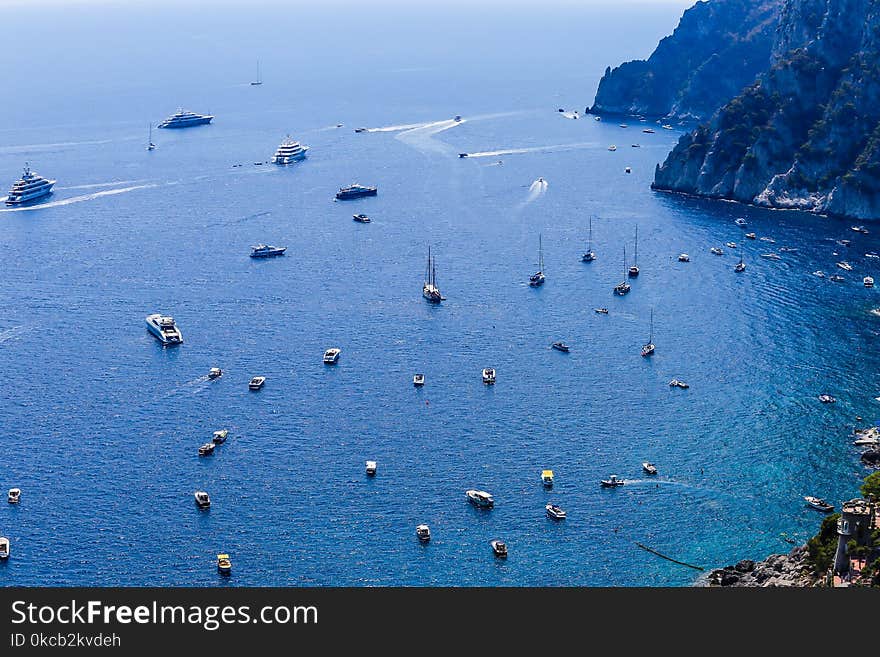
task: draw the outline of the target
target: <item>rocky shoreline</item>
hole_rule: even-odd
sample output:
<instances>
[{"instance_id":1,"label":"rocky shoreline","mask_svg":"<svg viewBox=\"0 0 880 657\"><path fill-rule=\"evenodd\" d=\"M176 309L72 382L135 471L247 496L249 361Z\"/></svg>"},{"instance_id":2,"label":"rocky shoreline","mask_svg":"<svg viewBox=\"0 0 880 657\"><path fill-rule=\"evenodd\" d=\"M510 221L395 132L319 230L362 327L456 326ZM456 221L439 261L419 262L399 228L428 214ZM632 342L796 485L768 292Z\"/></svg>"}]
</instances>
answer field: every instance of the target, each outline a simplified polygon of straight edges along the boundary
<instances>
[{"instance_id":1,"label":"rocky shoreline","mask_svg":"<svg viewBox=\"0 0 880 657\"><path fill-rule=\"evenodd\" d=\"M759 562L743 560L734 565L711 571L698 585L709 587L809 587L822 586L807 559L807 546L797 546L787 554L774 554Z\"/></svg>"}]
</instances>

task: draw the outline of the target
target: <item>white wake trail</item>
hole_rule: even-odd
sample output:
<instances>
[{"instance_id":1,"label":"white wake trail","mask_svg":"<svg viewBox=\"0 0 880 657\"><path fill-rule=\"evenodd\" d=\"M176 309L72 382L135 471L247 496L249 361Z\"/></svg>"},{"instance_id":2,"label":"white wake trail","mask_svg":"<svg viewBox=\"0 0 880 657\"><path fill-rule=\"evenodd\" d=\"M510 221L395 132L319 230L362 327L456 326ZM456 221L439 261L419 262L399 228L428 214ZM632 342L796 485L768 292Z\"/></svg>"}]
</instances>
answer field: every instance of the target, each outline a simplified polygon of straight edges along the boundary
<instances>
[{"instance_id":1,"label":"white wake trail","mask_svg":"<svg viewBox=\"0 0 880 657\"><path fill-rule=\"evenodd\" d=\"M468 158L495 157L502 155L521 154L540 152L553 152L591 148L598 147L598 142L581 142L579 143L564 144L522 148L501 149L497 150L468 153Z\"/></svg>"},{"instance_id":2,"label":"white wake trail","mask_svg":"<svg viewBox=\"0 0 880 657\"><path fill-rule=\"evenodd\" d=\"M425 124L419 127L401 132L395 136L396 139L423 152L451 153L455 151L452 146L434 138L437 134L466 122L463 120L448 119Z\"/></svg>"},{"instance_id":3,"label":"white wake trail","mask_svg":"<svg viewBox=\"0 0 880 657\"><path fill-rule=\"evenodd\" d=\"M529 188L529 195L523 203L524 206L536 200L546 192L548 188L548 182L542 178L539 178L532 183Z\"/></svg>"},{"instance_id":4,"label":"white wake trail","mask_svg":"<svg viewBox=\"0 0 880 657\"><path fill-rule=\"evenodd\" d=\"M141 189L152 188L158 187L158 184L145 184L116 189L107 190L90 194L63 199L56 201L28 206L0 209L0 212L18 212L38 210L63 206L75 203L93 200L104 196L108 196L125 193Z\"/></svg>"}]
</instances>

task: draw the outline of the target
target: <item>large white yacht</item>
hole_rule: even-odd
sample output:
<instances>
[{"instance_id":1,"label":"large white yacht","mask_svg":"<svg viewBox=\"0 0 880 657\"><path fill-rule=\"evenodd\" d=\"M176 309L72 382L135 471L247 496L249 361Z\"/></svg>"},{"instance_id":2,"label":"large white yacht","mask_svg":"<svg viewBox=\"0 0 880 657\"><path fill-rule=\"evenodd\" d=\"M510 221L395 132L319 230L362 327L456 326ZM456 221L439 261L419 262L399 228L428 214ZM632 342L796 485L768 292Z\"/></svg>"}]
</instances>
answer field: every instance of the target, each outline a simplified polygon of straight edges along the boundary
<instances>
[{"instance_id":1,"label":"large white yacht","mask_svg":"<svg viewBox=\"0 0 880 657\"><path fill-rule=\"evenodd\" d=\"M7 196L5 203L10 206L23 204L43 197L52 193L52 188L56 182L55 180L49 180L32 171L26 162L22 178L14 183Z\"/></svg>"},{"instance_id":2,"label":"large white yacht","mask_svg":"<svg viewBox=\"0 0 880 657\"><path fill-rule=\"evenodd\" d=\"M183 342L182 334L175 322L174 318L170 316L166 316L156 313L146 317L146 322L148 330L158 339L164 344L179 344Z\"/></svg>"},{"instance_id":3,"label":"large white yacht","mask_svg":"<svg viewBox=\"0 0 880 657\"><path fill-rule=\"evenodd\" d=\"M177 112L159 123L157 127L161 129L190 127L198 125L209 124L214 117L210 115L202 115L179 108Z\"/></svg>"},{"instance_id":4,"label":"large white yacht","mask_svg":"<svg viewBox=\"0 0 880 657\"><path fill-rule=\"evenodd\" d=\"M303 159L306 157L309 147L301 144L300 142L292 140L288 134L279 146L274 155L273 159L273 163L283 165L289 164Z\"/></svg>"}]
</instances>

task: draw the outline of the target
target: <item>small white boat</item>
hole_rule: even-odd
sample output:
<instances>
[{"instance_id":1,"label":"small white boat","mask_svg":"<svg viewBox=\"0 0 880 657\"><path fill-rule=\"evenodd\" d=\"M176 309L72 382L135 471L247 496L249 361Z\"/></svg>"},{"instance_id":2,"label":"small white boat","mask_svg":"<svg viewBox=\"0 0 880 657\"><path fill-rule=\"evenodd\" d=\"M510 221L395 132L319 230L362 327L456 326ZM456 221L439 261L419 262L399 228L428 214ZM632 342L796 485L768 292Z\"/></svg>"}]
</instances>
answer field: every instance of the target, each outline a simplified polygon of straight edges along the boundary
<instances>
[{"instance_id":1,"label":"small white boat","mask_svg":"<svg viewBox=\"0 0 880 657\"><path fill-rule=\"evenodd\" d=\"M255 376L250 380L249 385L249 390L260 390L263 386L267 378L263 376Z\"/></svg>"},{"instance_id":2,"label":"small white boat","mask_svg":"<svg viewBox=\"0 0 880 657\"><path fill-rule=\"evenodd\" d=\"M217 367L211 367L208 375L209 379L214 379L218 378L222 376L222 372L221 368Z\"/></svg>"},{"instance_id":3,"label":"small white boat","mask_svg":"<svg viewBox=\"0 0 880 657\"><path fill-rule=\"evenodd\" d=\"M601 307L603 308L595 308L594 311L599 314L608 314L608 312L609 312L607 308Z\"/></svg>"},{"instance_id":4,"label":"small white boat","mask_svg":"<svg viewBox=\"0 0 880 657\"><path fill-rule=\"evenodd\" d=\"M746 235L744 236L749 239L756 239L756 234L752 232L744 234Z\"/></svg>"},{"instance_id":5,"label":"small white boat","mask_svg":"<svg viewBox=\"0 0 880 657\"><path fill-rule=\"evenodd\" d=\"M841 262L836 263L836 266L846 271L852 271L853 268L852 265L845 261L841 261Z\"/></svg>"},{"instance_id":6,"label":"small white boat","mask_svg":"<svg viewBox=\"0 0 880 657\"><path fill-rule=\"evenodd\" d=\"M562 341L559 341L552 343L551 347L556 350L566 353L570 352L570 347Z\"/></svg>"},{"instance_id":7,"label":"small white boat","mask_svg":"<svg viewBox=\"0 0 880 657\"><path fill-rule=\"evenodd\" d=\"M772 239L774 238L768 236L764 236L764 237L759 238L761 242L762 241L770 243L775 243L775 239Z\"/></svg>"},{"instance_id":8,"label":"small white boat","mask_svg":"<svg viewBox=\"0 0 880 657\"><path fill-rule=\"evenodd\" d=\"M852 231L867 234L868 230L863 226L852 226L851 229Z\"/></svg>"},{"instance_id":9,"label":"small white boat","mask_svg":"<svg viewBox=\"0 0 880 657\"><path fill-rule=\"evenodd\" d=\"M669 130L673 130L673 126L669 124L663 124L661 127L664 129Z\"/></svg>"},{"instance_id":10,"label":"small white boat","mask_svg":"<svg viewBox=\"0 0 880 657\"><path fill-rule=\"evenodd\" d=\"M566 518L566 512L562 508L557 505L548 503L545 507L546 513L550 518L557 520L561 520Z\"/></svg>"},{"instance_id":11,"label":"small white boat","mask_svg":"<svg viewBox=\"0 0 880 657\"><path fill-rule=\"evenodd\" d=\"M324 364L336 364L342 349L336 348L329 348L324 352L323 359Z\"/></svg>"},{"instance_id":12,"label":"small white boat","mask_svg":"<svg viewBox=\"0 0 880 657\"><path fill-rule=\"evenodd\" d=\"M784 246L779 248L780 253L781 252L798 252L798 248L794 247L792 247Z\"/></svg>"},{"instance_id":13,"label":"small white boat","mask_svg":"<svg viewBox=\"0 0 880 657\"><path fill-rule=\"evenodd\" d=\"M739 226L743 226L747 225L747 221L743 218L739 218L735 219L734 223Z\"/></svg>"},{"instance_id":14,"label":"small white boat","mask_svg":"<svg viewBox=\"0 0 880 657\"><path fill-rule=\"evenodd\" d=\"M425 383L425 374L415 374L413 377L413 385L417 387L423 386Z\"/></svg>"},{"instance_id":15,"label":"small white boat","mask_svg":"<svg viewBox=\"0 0 880 657\"><path fill-rule=\"evenodd\" d=\"M683 381L676 378L673 378L669 383L669 387L676 387L680 388L685 389L689 388L689 384Z\"/></svg>"},{"instance_id":16,"label":"small white boat","mask_svg":"<svg viewBox=\"0 0 880 657\"><path fill-rule=\"evenodd\" d=\"M213 431L212 442L216 444L221 444L226 442L228 434L228 429L222 429Z\"/></svg>"},{"instance_id":17,"label":"small white boat","mask_svg":"<svg viewBox=\"0 0 880 657\"><path fill-rule=\"evenodd\" d=\"M779 260L781 259L779 255L774 253L766 253L762 254L759 255L764 258L774 260Z\"/></svg>"},{"instance_id":18,"label":"small white boat","mask_svg":"<svg viewBox=\"0 0 880 657\"><path fill-rule=\"evenodd\" d=\"M365 463L365 470L366 474L372 476L376 474L377 468L377 462L373 460L367 460Z\"/></svg>"},{"instance_id":19,"label":"small white boat","mask_svg":"<svg viewBox=\"0 0 880 657\"><path fill-rule=\"evenodd\" d=\"M369 217L365 214L354 214L353 216L353 220L360 223L370 223L371 221Z\"/></svg>"},{"instance_id":20,"label":"small white boat","mask_svg":"<svg viewBox=\"0 0 880 657\"><path fill-rule=\"evenodd\" d=\"M869 253L865 253L865 257L868 258L876 259L880 259L880 255L875 252L867 252Z\"/></svg>"},{"instance_id":21,"label":"small white boat","mask_svg":"<svg viewBox=\"0 0 880 657\"><path fill-rule=\"evenodd\" d=\"M734 267L734 271L737 273L741 273L745 271L746 267L745 263L743 261L741 257L740 260Z\"/></svg>"},{"instance_id":22,"label":"small white boat","mask_svg":"<svg viewBox=\"0 0 880 657\"><path fill-rule=\"evenodd\" d=\"M624 485L624 480L618 478L617 475L611 474L608 480L601 480L600 484L603 487L618 487Z\"/></svg>"},{"instance_id":23,"label":"small white boat","mask_svg":"<svg viewBox=\"0 0 880 657\"><path fill-rule=\"evenodd\" d=\"M832 403L836 402L836 398L829 394L818 394L818 400L823 403Z\"/></svg>"},{"instance_id":24,"label":"small white boat","mask_svg":"<svg viewBox=\"0 0 880 657\"><path fill-rule=\"evenodd\" d=\"M8 502L11 504L15 504L20 502L21 492L20 488L11 488L8 492Z\"/></svg>"},{"instance_id":25,"label":"small white boat","mask_svg":"<svg viewBox=\"0 0 880 657\"><path fill-rule=\"evenodd\" d=\"M212 442L206 443L200 446L197 453L201 456L208 456L213 455L216 445Z\"/></svg>"},{"instance_id":26,"label":"small white boat","mask_svg":"<svg viewBox=\"0 0 880 657\"><path fill-rule=\"evenodd\" d=\"M541 475L541 479L544 486L549 488L553 486L554 478L554 474L552 470L547 469L542 471Z\"/></svg>"},{"instance_id":27,"label":"small white boat","mask_svg":"<svg viewBox=\"0 0 880 657\"><path fill-rule=\"evenodd\" d=\"M484 368L482 371L482 377L483 383L488 384L494 384L496 381L496 374L494 368Z\"/></svg>"},{"instance_id":28,"label":"small white boat","mask_svg":"<svg viewBox=\"0 0 880 657\"><path fill-rule=\"evenodd\" d=\"M869 288L873 288L874 286L874 281L873 277L869 276L865 276L863 279L863 283L864 287Z\"/></svg>"},{"instance_id":29,"label":"small white boat","mask_svg":"<svg viewBox=\"0 0 880 657\"><path fill-rule=\"evenodd\" d=\"M651 128L646 128L642 130L642 132L648 134L652 134L656 132Z\"/></svg>"},{"instance_id":30,"label":"small white boat","mask_svg":"<svg viewBox=\"0 0 880 657\"><path fill-rule=\"evenodd\" d=\"M737 244L734 242L730 241L725 244L728 248L737 248Z\"/></svg>"},{"instance_id":31,"label":"small white boat","mask_svg":"<svg viewBox=\"0 0 880 657\"><path fill-rule=\"evenodd\" d=\"M628 128L628 125L623 123L618 125L620 126L618 127L624 128Z\"/></svg>"},{"instance_id":32,"label":"small white boat","mask_svg":"<svg viewBox=\"0 0 880 657\"><path fill-rule=\"evenodd\" d=\"M209 496L207 492L203 491L194 491L194 497L196 505L200 508L209 508L211 505L211 501Z\"/></svg>"},{"instance_id":33,"label":"small white boat","mask_svg":"<svg viewBox=\"0 0 880 657\"><path fill-rule=\"evenodd\" d=\"M686 253L680 253L678 257L678 261L681 262L689 262L690 260L689 255Z\"/></svg>"},{"instance_id":34,"label":"small white boat","mask_svg":"<svg viewBox=\"0 0 880 657\"><path fill-rule=\"evenodd\" d=\"M880 437L876 436L869 436L856 439L853 443L853 445L858 446L873 446L880 445Z\"/></svg>"},{"instance_id":35,"label":"small white boat","mask_svg":"<svg viewBox=\"0 0 880 657\"><path fill-rule=\"evenodd\" d=\"M819 270L818 270L811 273L815 276L820 278L824 278L825 277L825 273L823 271Z\"/></svg>"},{"instance_id":36,"label":"small white boat","mask_svg":"<svg viewBox=\"0 0 880 657\"><path fill-rule=\"evenodd\" d=\"M655 465L649 462L642 462L642 468L645 473L649 475L656 475L658 471Z\"/></svg>"},{"instance_id":37,"label":"small white boat","mask_svg":"<svg viewBox=\"0 0 880 657\"><path fill-rule=\"evenodd\" d=\"M625 173L629 174L633 171L631 171L631 167L627 166L626 168L625 166Z\"/></svg>"},{"instance_id":38,"label":"small white boat","mask_svg":"<svg viewBox=\"0 0 880 657\"><path fill-rule=\"evenodd\" d=\"M10 542L8 538L0 536L0 560L5 560L9 558L10 554Z\"/></svg>"},{"instance_id":39,"label":"small white boat","mask_svg":"<svg viewBox=\"0 0 880 657\"><path fill-rule=\"evenodd\" d=\"M842 282L846 280L843 276L835 274L828 277L829 280L831 281L838 282Z\"/></svg>"},{"instance_id":40,"label":"small white boat","mask_svg":"<svg viewBox=\"0 0 880 657\"><path fill-rule=\"evenodd\" d=\"M505 558L508 556L508 550L506 544L502 541L495 539L489 542L496 557Z\"/></svg>"},{"instance_id":41,"label":"small white boat","mask_svg":"<svg viewBox=\"0 0 880 657\"><path fill-rule=\"evenodd\" d=\"M608 146L607 150L612 151L616 151L617 149L616 145L612 145L614 144Z\"/></svg>"},{"instance_id":42,"label":"small white boat","mask_svg":"<svg viewBox=\"0 0 880 657\"><path fill-rule=\"evenodd\" d=\"M220 573L226 575L231 574L232 564L230 558L228 554L217 554L217 568Z\"/></svg>"},{"instance_id":43,"label":"small white boat","mask_svg":"<svg viewBox=\"0 0 880 657\"><path fill-rule=\"evenodd\" d=\"M494 508L494 500L491 494L485 491L471 489L466 491L466 496L469 501L477 507L486 508Z\"/></svg>"},{"instance_id":44,"label":"small white boat","mask_svg":"<svg viewBox=\"0 0 880 657\"><path fill-rule=\"evenodd\" d=\"M804 499L809 506L820 511L825 512L830 512L834 510L834 506L828 503L824 500L820 498L812 496L805 496Z\"/></svg>"},{"instance_id":45,"label":"small white boat","mask_svg":"<svg viewBox=\"0 0 880 657\"><path fill-rule=\"evenodd\" d=\"M431 535L429 526L426 524L419 524L416 528L416 534L418 538L421 542L426 542L430 541Z\"/></svg>"},{"instance_id":46,"label":"small white boat","mask_svg":"<svg viewBox=\"0 0 880 657\"><path fill-rule=\"evenodd\" d=\"M719 247L712 247L711 249L710 247L710 252L715 255L723 255L723 250Z\"/></svg>"}]
</instances>

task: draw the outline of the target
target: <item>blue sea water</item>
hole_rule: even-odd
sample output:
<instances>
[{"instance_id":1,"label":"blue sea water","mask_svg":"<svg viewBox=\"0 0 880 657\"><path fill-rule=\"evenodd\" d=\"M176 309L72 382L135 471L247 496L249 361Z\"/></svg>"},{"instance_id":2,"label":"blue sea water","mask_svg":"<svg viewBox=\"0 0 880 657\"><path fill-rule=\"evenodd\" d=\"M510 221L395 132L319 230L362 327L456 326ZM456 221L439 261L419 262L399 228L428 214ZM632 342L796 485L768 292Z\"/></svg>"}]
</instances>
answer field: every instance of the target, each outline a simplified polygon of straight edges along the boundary
<instances>
[{"instance_id":1,"label":"blue sea water","mask_svg":"<svg viewBox=\"0 0 880 657\"><path fill-rule=\"evenodd\" d=\"M25 161L58 182L54 196L40 208L0 212L0 378L0 490L21 487L22 504L0 506L0 533L12 540L12 559L0 565L2 585L686 586L700 574L637 548L636 542L705 568L790 549L781 534L802 540L816 531L820 516L802 504L805 493L839 502L854 496L863 471L848 433L878 417L877 291L862 288L862 275L878 275L879 226L858 235L844 221L652 193L649 181L680 132L643 133L637 120L567 118L588 105L605 66L646 55L676 24L681 4L470 6L453 2L420 8L380 4L370 12L264 4L176 7L172 19L161 5L42 7L2 8L5 101L0 105L0 180L12 184ZM217 116L212 125L183 131L153 130L156 151L146 152L147 129L180 106ZM156 311L176 317L186 343L165 349L145 331L144 317ZM264 164L287 133L312 147L307 161L285 168ZM446 302L430 307L419 294L429 245ZM632 258L636 225L641 275L623 299L611 293ZM379 186L376 198L336 203L336 188L354 182ZM497 506L488 513L468 506L463 491L475 487L493 492ZM855 266L838 285L810 274L845 258ZM261 262L247 256L256 242L287 245L286 256ZM231 438L207 459L196 448L225 426ZM529 288L541 235L547 284ZM213 566L217 552L230 552L235 574L221 579ZM597 262L581 264L591 214ZM564 523L546 519L543 506L552 500L569 511ZM656 356L641 358L653 308ZM199 512L191 494L199 488L211 493L212 509ZM343 349L338 366L323 366L320 355L331 345ZM488 541L507 541L510 558L494 560ZM615 491L598 486L612 472L628 483ZM246 382L257 373L268 377L263 391L249 392ZM415 525L430 524L431 544L418 544ZM497 385L481 384L481 368L497 368ZM544 467L557 474L552 492L540 486ZM797 248L774 261L758 257L783 246ZM718 257L708 249L732 240L740 246ZM658 464L658 478L641 475L644 460ZM375 479L363 474L367 458L379 461ZM568 355L549 349L560 338L572 346ZM673 376L689 382L688 391L667 386ZM425 388L412 387L414 372L425 372ZM223 367L222 379L206 380L211 366ZM820 392L835 394L837 404L819 404ZM357 211L371 215L370 225L351 221ZM251 87L259 60L264 85ZM776 241L746 241L746 230ZM733 274L739 252L749 268Z\"/></svg>"}]
</instances>

